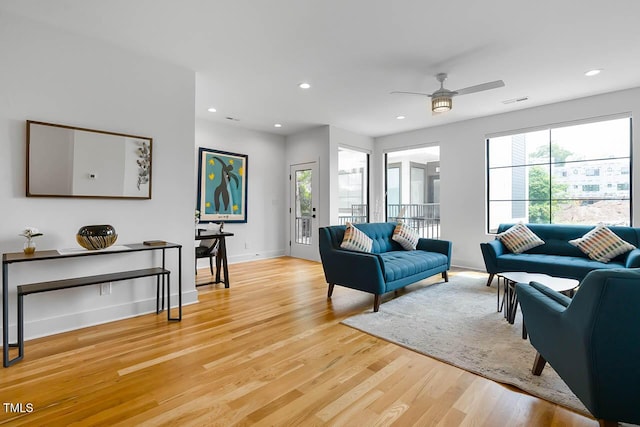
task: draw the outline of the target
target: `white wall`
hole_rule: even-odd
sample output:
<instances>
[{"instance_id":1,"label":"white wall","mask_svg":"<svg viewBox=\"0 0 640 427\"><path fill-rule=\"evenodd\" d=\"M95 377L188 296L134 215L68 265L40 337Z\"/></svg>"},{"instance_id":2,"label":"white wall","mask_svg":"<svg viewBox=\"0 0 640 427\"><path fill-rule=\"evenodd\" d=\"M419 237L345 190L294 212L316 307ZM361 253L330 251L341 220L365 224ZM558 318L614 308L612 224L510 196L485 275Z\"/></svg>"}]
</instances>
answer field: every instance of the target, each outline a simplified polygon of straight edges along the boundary
<instances>
[{"instance_id":1,"label":"white wall","mask_svg":"<svg viewBox=\"0 0 640 427\"><path fill-rule=\"evenodd\" d=\"M318 227L325 226L338 223L339 200L338 193L338 147L343 146L361 150L367 152L373 152L374 142L372 138L331 126L325 125L286 137L286 166L287 172L292 165L317 161L319 178L317 191L319 195L318 204ZM290 216L288 210L290 203L290 184L287 179L286 186L286 241L288 242L291 238ZM320 260L318 249L316 244L314 260ZM290 249L286 252L290 255Z\"/></svg>"},{"instance_id":2,"label":"white wall","mask_svg":"<svg viewBox=\"0 0 640 427\"><path fill-rule=\"evenodd\" d=\"M486 234L485 155L485 136L489 134L588 118L628 112L640 114L640 88L574 100L436 127L376 138L375 187L376 194L383 194L383 175L382 153L386 150L432 142L439 142L441 150L441 198L442 238L453 241L453 264L460 266L484 269L479 243L494 238ZM638 182L640 174L634 174L633 195L635 202L633 223L637 226L640 222L640 211L637 207L640 194ZM639 132L633 131L633 163L639 165L640 157L638 147L640 140Z\"/></svg>"},{"instance_id":3,"label":"white wall","mask_svg":"<svg viewBox=\"0 0 640 427\"><path fill-rule=\"evenodd\" d=\"M329 225L330 221L330 194L328 190L330 186L330 162L329 139L330 131L329 126L321 126L286 137L286 147L284 167L288 175L291 165L313 162L317 162L319 179L318 180L318 227ZM290 183L287 176L284 186L286 195L285 230L286 242L291 241L291 233L289 208L291 204ZM320 260L319 252L316 246L314 259ZM287 254L291 253L287 244Z\"/></svg>"},{"instance_id":4,"label":"white wall","mask_svg":"<svg viewBox=\"0 0 640 427\"><path fill-rule=\"evenodd\" d=\"M224 230L235 234L226 240L228 257L230 263L285 255L285 190L282 183L287 181L285 162L285 138L278 135L244 129L234 126L226 125L198 119L196 123L195 144L196 148L195 159L195 173L192 183L195 193L197 189L197 149L201 147L248 155L247 170L248 184L247 223L225 223ZM208 265L208 259L201 259L198 266L203 267ZM196 205L194 201L191 211L192 216Z\"/></svg>"},{"instance_id":5,"label":"white wall","mask_svg":"<svg viewBox=\"0 0 640 427\"><path fill-rule=\"evenodd\" d=\"M36 238L39 250L76 247L75 234L82 225L112 223L119 235L117 244L134 243L149 239L161 239L185 245L182 255L183 302L187 304L197 301L193 268L193 208L195 201L193 186L195 73L154 59L146 58L94 40L81 37L18 17L5 14L0 16L0 136L0 220L0 249L3 253L21 251L24 239L17 234L26 226L37 226L45 235ZM79 199L67 198L25 198L25 123L26 119L153 137L153 198L149 200ZM111 295L100 296L99 285L27 296L25 300L26 338L35 337L155 311L155 279L139 279L134 281L114 283ZM160 263L159 254L137 253L65 260L12 264L9 269L10 331L15 338L15 291L18 284L150 267ZM167 251L167 266L172 272L172 283L176 285L178 269L176 251Z\"/></svg>"}]
</instances>

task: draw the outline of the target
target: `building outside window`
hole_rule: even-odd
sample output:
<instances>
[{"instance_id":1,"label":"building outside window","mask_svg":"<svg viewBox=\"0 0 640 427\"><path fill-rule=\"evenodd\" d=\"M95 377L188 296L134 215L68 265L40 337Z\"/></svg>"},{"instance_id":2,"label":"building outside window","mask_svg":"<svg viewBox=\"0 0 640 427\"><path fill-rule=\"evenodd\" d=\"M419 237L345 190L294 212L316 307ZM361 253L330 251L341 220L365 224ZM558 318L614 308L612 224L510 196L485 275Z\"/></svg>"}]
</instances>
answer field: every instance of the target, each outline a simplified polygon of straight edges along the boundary
<instances>
[{"instance_id":1,"label":"building outside window","mask_svg":"<svg viewBox=\"0 0 640 427\"><path fill-rule=\"evenodd\" d=\"M535 223L588 224L631 225L631 117L619 117L614 119L555 126L533 131L487 138L487 184L488 232L495 232L500 223L524 222Z\"/></svg>"}]
</instances>

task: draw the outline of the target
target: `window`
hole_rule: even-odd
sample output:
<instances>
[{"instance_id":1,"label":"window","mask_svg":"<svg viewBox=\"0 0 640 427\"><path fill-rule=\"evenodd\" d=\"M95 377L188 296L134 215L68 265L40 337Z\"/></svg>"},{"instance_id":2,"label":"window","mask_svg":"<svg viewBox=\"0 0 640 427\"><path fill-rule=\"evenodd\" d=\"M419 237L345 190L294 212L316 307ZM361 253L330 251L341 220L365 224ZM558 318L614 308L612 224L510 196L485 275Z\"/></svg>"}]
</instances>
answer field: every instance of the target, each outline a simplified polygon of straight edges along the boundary
<instances>
[{"instance_id":1,"label":"window","mask_svg":"<svg viewBox=\"0 0 640 427\"><path fill-rule=\"evenodd\" d=\"M495 232L499 224L511 222L596 224L601 222L613 225L631 225L631 117L560 126L523 133L487 138L488 232ZM617 182L616 191L609 190L607 182Z\"/></svg>"},{"instance_id":2,"label":"window","mask_svg":"<svg viewBox=\"0 0 640 427\"><path fill-rule=\"evenodd\" d=\"M426 179L426 171L427 165L411 162L410 165L410 204L421 204L425 203L426 185L425 181Z\"/></svg>"},{"instance_id":3,"label":"window","mask_svg":"<svg viewBox=\"0 0 640 427\"><path fill-rule=\"evenodd\" d=\"M432 144L427 146L399 149L384 154L385 176L385 196L384 217L385 221L393 221L400 220L416 231L420 237L438 239L440 234L440 146Z\"/></svg>"},{"instance_id":4,"label":"window","mask_svg":"<svg viewBox=\"0 0 640 427\"><path fill-rule=\"evenodd\" d=\"M347 222L358 223L368 222L368 169L369 155L366 153L345 148L340 147L338 151L338 186L339 208L339 220L342 225Z\"/></svg>"},{"instance_id":5,"label":"window","mask_svg":"<svg viewBox=\"0 0 640 427\"><path fill-rule=\"evenodd\" d=\"M387 167L387 204L394 204L399 205L401 201L401 163L390 163Z\"/></svg>"},{"instance_id":6,"label":"window","mask_svg":"<svg viewBox=\"0 0 640 427\"><path fill-rule=\"evenodd\" d=\"M596 192L600 191L600 186L596 184L590 184L588 185L583 185L582 187L582 191L585 192Z\"/></svg>"}]
</instances>

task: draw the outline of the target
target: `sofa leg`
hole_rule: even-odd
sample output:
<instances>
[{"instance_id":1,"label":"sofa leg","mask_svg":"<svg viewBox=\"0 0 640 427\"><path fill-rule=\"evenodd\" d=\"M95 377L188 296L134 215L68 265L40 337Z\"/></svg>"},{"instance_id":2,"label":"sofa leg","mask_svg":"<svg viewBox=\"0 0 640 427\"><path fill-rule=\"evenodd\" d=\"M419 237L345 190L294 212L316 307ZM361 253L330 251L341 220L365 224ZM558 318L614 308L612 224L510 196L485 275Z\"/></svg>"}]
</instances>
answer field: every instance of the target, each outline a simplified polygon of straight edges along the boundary
<instances>
[{"instance_id":1,"label":"sofa leg","mask_svg":"<svg viewBox=\"0 0 640 427\"><path fill-rule=\"evenodd\" d=\"M599 425L601 427L616 427L620 424L616 421L606 420L598 419Z\"/></svg>"},{"instance_id":2,"label":"sofa leg","mask_svg":"<svg viewBox=\"0 0 640 427\"><path fill-rule=\"evenodd\" d=\"M443 271L445 272L442 272L442 277L446 283L447 282L449 281L448 275L448 272L447 271Z\"/></svg>"},{"instance_id":3,"label":"sofa leg","mask_svg":"<svg viewBox=\"0 0 640 427\"><path fill-rule=\"evenodd\" d=\"M331 298L334 288L335 284L331 283L329 283L328 286L327 298Z\"/></svg>"},{"instance_id":4,"label":"sofa leg","mask_svg":"<svg viewBox=\"0 0 640 427\"><path fill-rule=\"evenodd\" d=\"M490 273L486 286L491 286L493 280L495 275L494 273Z\"/></svg>"},{"instance_id":5,"label":"sofa leg","mask_svg":"<svg viewBox=\"0 0 640 427\"><path fill-rule=\"evenodd\" d=\"M374 312L378 312L379 310L380 303L380 299L381 299L379 294L375 294L374 297Z\"/></svg>"},{"instance_id":6,"label":"sofa leg","mask_svg":"<svg viewBox=\"0 0 640 427\"><path fill-rule=\"evenodd\" d=\"M533 375L540 376L546 364L546 360L538 353L537 352L536 356L532 370Z\"/></svg>"}]
</instances>

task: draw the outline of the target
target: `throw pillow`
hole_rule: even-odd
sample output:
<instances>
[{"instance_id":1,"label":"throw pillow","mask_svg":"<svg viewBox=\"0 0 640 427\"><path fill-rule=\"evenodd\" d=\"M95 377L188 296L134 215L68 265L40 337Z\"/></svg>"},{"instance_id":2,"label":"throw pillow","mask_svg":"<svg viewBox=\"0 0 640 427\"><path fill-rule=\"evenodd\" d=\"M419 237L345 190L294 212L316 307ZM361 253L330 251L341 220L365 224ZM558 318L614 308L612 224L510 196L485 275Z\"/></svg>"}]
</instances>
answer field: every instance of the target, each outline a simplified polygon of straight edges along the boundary
<instances>
[{"instance_id":1,"label":"throw pillow","mask_svg":"<svg viewBox=\"0 0 640 427\"><path fill-rule=\"evenodd\" d=\"M502 233L498 234L497 237L511 252L518 254L533 248L544 244L544 242L523 223L518 223Z\"/></svg>"},{"instance_id":2,"label":"throw pillow","mask_svg":"<svg viewBox=\"0 0 640 427\"><path fill-rule=\"evenodd\" d=\"M406 250L415 250L419 239L419 236L415 230L401 222L398 222L395 228L393 233L392 240L397 242Z\"/></svg>"},{"instance_id":3,"label":"throw pillow","mask_svg":"<svg viewBox=\"0 0 640 427\"><path fill-rule=\"evenodd\" d=\"M569 243L577 247L592 259L598 261L606 263L618 256L635 249L635 246L625 241L619 237L604 225L600 224L580 238L568 241Z\"/></svg>"},{"instance_id":4,"label":"throw pillow","mask_svg":"<svg viewBox=\"0 0 640 427\"><path fill-rule=\"evenodd\" d=\"M341 248L354 251L365 252L371 252L372 250L373 240L366 235L365 233L358 229L352 224L347 222L345 231L343 239L340 246Z\"/></svg>"}]
</instances>

